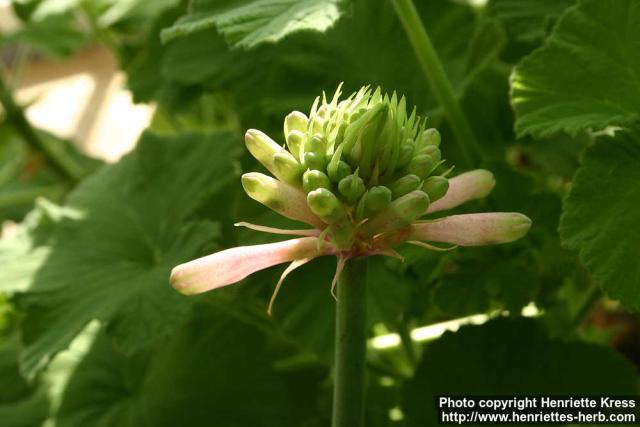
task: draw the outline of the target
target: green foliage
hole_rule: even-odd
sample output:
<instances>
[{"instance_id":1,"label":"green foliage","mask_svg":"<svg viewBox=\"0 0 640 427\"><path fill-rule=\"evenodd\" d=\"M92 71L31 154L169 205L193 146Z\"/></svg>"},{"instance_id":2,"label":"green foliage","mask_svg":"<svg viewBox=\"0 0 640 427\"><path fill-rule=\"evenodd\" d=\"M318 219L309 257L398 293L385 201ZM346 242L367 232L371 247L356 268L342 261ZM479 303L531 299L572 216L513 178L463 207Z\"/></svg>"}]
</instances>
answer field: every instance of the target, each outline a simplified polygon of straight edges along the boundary
<instances>
[{"instance_id":1,"label":"green foliage","mask_svg":"<svg viewBox=\"0 0 640 427\"><path fill-rule=\"evenodd\" d=\"M251 275L239 284L199 297L185 297L171 289L168 278L173 266L223 248L275 241L272 235L232 227L238 220L284 228L301 228L272 214L242 193L239 174L259 167L242 149L242 134L249 128L263 129L281 146L283 118L292 110L305 111L318 93L333 90L342 81L345 94L367 84L404 95L442 136L441 151L454 165L461 156L453 141L455 135L422 72L390 0L157 0L14 0L13 7L25 26L0 40L17 69L28 53L61 57L98 42L116 55L135 101L155 104L155 116L134 151L114 164L103 165L75 153L69 143L38 133L78 162L89 174L75 184L61 180L45 154L27 144L4 115L0 127L0 220L17 221L0 240L0 424L23 427L148 426L327 426L330 422L336 303L329 292L337 259L329 255L304 266L287 277L269 319L265 310L283 266ZM639 270L640 174L640 3L632 0L490 0L485 8L454 0L414 1L481 150L483 159L473 166L491 169L498 183L490 196L455 209L454 213L497 211L526 213L534 222L529 236L518 243L488 248L459 248L442 254L411 246L397 247L402 260L372 257L367 294L369 336L410 332L411 328L476 314L500 317L480 326L466 326L416 348L404 344L383 349L368 345L366 426L434 425L434 396L444 394L636 394L638 378L631 351L625 361L615 350L625 347L625 331L637 329L638 314L625 313L613 303L599 304L598 287L629 310L640 310ZM541 310L537 320L519 318L518 313L532 301ZM606 336L605 346L586 343L593 335ZM405 420L392 420L401 410Z\"/></svg>"},{"instance_id":2,"label":"green foliage","mask_svg":"<svg viewBox=\"0 0 640 427\"><path fill-rule=\"evenodd\" d=\"M332 26L345 12L350 2L349 0L288 0L275 2L268 0L228 0L224 1L204 0L192 0L188 15L184 16L173 25L162 32L162 39L166 41L213 27L225 36L228 43L234 47L251 48L263 43L276 43L291 34L302 31L314 31L323 32Z\"/></svg>"},{"instance_id":3,"label":"green foliage","mask_svg":"<svg viewBox=\"0 0 640 427\"><path fill-rule=\"evenodd\" d=\"M488 12L503 24L507 32L512 40L518 42L532 42L539 41L547 35L552 25L565 9L574 4L576 0L490 0L488 4Z\"/></svg>"},{"instance_id":4,"label":"green foliage","mask_svg":"<svg viewBox=\"0 0 640 427\"><path fill-rule=\"evenodd\" d=\"M163 339L150 349L128 356L118 351L104 335L99 335L84 358L69 379L56 420L56 425L63 427L76 427L95 425L120 427L145 425L172 426L183 424L191 426L209 426L212 421L225 426L294 426L292 405L288 399L285 382L273 368L274 354L268 350L268 341L260 329L244 323L237 318L203 305L197 307L197 313L169 339ZM263 363L254 363L257 357Z\"/></svg>"},{"instance_id":5,"label":"green foliage","mask_svg":"<svg viewBox=\"0 0 640 427\"><path fill-rule=\"evenodd\" d=\"M141 140L136 150L116 165L106 167L81 184L69 195L64 209L54 208L56 214L44 213L42 222L55 221L54 230L42 241L39 223L28 236L30 242L17 253L2 254L12 259L10 267L2 271L2 277L15 277L9 283L25 292L17 297L18 305L26 314L24 335L26 347L22 357L24 371L31 376L48 362L51 356L65 348L88 320L97 319L104 321L109 334L123 350L132 351L171 331L180 323L191 303L177 295L166 284L166 278L171 268L178 263L200 254L203 248L210 248L218 233L216 225L205 221L185 222L207 195L221 188L231 176L231 163L236 152L228 135L218 134L205 137L195 135L167 138L146 134Z\"/></svg>"},{"instance_id":6,"label":"green foliage","mask_svg":"<svg viewBox=\"0 0 640 427\"><path fill-rule=\"evenodd\" d=\"M640 42L640 32L632 30L640 25L640 3L633 0L584 0L565 14L544 46L526 58L516 67L512 79L512 102L517 116L516 129L519 135L545 136L562 131L573 135L589 129L600 130L612 125L626 125L640 118L637 107L640 101L640 55L637 47Z\"/></svg>"},{"instance_id":7,"label":"green foliage","mask_svg":"<svg viewBox=\"0 0 640 427\"><path fill-rule=\"evenodd\" d=\"M540 325L529 319L497 319L481 326L465 326L455 333L448 333L435 343L427 347L413 379L405 385L403 404L408 426L423 426L437 423L436 396L503 396L510 395L529 396L552 395L558 396L581 395L632 395L638 391L635 370L618 355L605 347L579 342L566 342L550 339Z\"/></svg>"},{"instance_id":8,"label":"green foliage","mask_svg":"<svg viewBox=\"0 0 640 427\"><path fill-rule=\"evenodd\" d=\"M640 250L640 233L636 225L640 219L640 131L636 129L630 131L621 131L612 136L600 136L595 144L586 150L581 166L576 173L571 192L566 201L561 223L560 232L564 242L568 247L579 252L581 259L591 272L594 280L612 297L620 300L631 308L640 311L640 294L638 290L638 279L640 270L636 257Z\"/></svg>"}]
</instances>

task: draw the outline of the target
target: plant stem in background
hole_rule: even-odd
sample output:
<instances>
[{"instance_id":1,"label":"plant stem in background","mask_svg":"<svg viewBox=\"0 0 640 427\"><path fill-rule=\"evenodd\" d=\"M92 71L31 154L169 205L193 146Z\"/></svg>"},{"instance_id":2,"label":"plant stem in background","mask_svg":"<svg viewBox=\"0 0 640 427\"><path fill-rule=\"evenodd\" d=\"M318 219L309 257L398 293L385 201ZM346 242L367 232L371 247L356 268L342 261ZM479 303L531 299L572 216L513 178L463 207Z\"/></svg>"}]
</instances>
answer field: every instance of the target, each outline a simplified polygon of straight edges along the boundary
<instances>
[{"instance_id":1,"label":"plant stem in background","mask_svg":"<svg viewBox=\"0 0 640 427\"><path fill-rule=\"evenodd\" d=\"M26 118L23 110L15 101L11 92L4 79L0 77L0 103L2 104L9 125L11 125L33 149L43 154L50 166L71 182L76 182L81 179L84 173L83 168L57 144L53 143L40 135L31 125Z\"/></svg>"},{"instance_id":2,"label":"plant stem in background","mask_svg":"<svg viewBox=\"0 0 640 427\"><path fill-rule=\"evenodd\" d=\"M366 349L366 293L367 271L367 257L351 259L347 262L339 280L337 288L336 331L335 366L335 380L333 404L333 427L364 427L364 400Z\"/></svg>"},{"instance_id":3,"label":"plant stem in background","mask_svg":"<svg viewBox=\"0 0 640 427\"><path fill-rule=\"evenodd\" d=\"M470 125L462 110L435 49L414 5L412 0L392 0L394 8L405 30L432 90L445 112L455 134L461 151L469 167L475 164L481 154L481 149L473 133Z\"/></svg>"},{"instance_id":4,"label":"plant stem in background","mask_svg":"<svg viewBox=\"0 0 640 427\"><path fill-rule=\"evenodd\" d=\"M602 297L602 292L600 289L600 287L592 283L591 288L586 294L580 306L576 312L573 320L573 324L575 327L579 327L594 307L594 306Z\"/></svg>"}]
</instances>

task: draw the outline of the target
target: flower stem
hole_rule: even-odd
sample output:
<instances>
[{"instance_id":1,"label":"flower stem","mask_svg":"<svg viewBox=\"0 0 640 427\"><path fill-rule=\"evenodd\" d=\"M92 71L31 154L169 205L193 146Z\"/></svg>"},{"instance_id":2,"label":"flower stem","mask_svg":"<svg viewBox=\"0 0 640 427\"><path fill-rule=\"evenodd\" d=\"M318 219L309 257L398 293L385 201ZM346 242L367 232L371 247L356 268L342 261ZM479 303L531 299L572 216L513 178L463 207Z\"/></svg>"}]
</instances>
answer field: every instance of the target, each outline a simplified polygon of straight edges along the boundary
<instances>
[{"instance_id":1,"label":"flower stem","mask_svg":"<svg viewBox=\"0 0 640 427\"><path fill-rule=\"evenodd\" d=\"M44 138L33 128L25 116L23 110L15 101L4 79L0 76L0 103L3 108L9 124L21 135L25 142L35 150L43 154L52 168L54 169L70 182L76 182L81 179L84 173L83 168L59 146Z\"/></svg>"},{"instance_id":2,"label":"flower stem","mask_svg":"<svg viewBox=\"0 0 640 427\"><path fill-rule=\"evenodd\" d=\"M347 262L339 280L337 290L335 367L335 380L333 404L333 418L332 427L362 427L364 423L364 399L365 377L366 347L366 293L367 271L367 257L352 258Z\"/></svg>"},{"instance_id":3,"label":"flower stem","mask_svg":"<svg viewBox=\"0 0 640 427\"><path fill-rule=\"evenodd\" d=\"M445 111L448 119L456 136L460 149L467 163L472 166L481 154L481 149L473 133L470 125L455 95L451 84L447 77L443 66L416 9L412 0L391 0L397 14L413 47L420 64L433 92Z\"/></svg>"}]
</instances>

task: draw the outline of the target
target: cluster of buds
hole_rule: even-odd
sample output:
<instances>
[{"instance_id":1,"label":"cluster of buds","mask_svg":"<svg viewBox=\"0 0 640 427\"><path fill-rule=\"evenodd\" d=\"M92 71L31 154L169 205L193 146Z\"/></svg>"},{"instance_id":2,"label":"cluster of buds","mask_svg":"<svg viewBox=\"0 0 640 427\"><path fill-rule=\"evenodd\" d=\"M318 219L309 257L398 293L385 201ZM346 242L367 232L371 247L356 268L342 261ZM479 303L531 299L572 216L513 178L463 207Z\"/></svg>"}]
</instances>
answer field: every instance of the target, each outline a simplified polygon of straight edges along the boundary
<instances>
[{"instance_id":1,"label":"cluster of buds","mask_svg":"<svg viewBox=\"0 0 640 427\"><path fill-rule=\"evenodd\" d=\"M467 246L510 242L525 235L532 222L520 213L497 213L458 215L429 220L419 220L427 214L451 208L470 200L486 196L495 184L492 173L478 169L448 180L451 169L446 169L440 150L441 136L435 128L426 128L426 120L417 116L415 108L408 114L405 99L365 87L342 101L340 87L329 102L324 94L315 101L308 116L296 111L289 114L284 121L285 145L281 145L259 130L248 130L244 138L248 150L274 177L253 171L242 176L243 187L250 197L288 218L308 224L314 228L301 230L284 230L244 223L237 224L261 231L304 236L300 238L271 244L233 248L176 267L172 273L172 284L183 293L193 294L237 282L253 272L282 262L293 261L283 274L276 290L289 272L317 256L337 255L338 263L334 285L346 261L351 257L377 255L398 256L392 247L405 242L436 250L444 249L427 242L441 242Z\"/></svg>"}]
</instances>

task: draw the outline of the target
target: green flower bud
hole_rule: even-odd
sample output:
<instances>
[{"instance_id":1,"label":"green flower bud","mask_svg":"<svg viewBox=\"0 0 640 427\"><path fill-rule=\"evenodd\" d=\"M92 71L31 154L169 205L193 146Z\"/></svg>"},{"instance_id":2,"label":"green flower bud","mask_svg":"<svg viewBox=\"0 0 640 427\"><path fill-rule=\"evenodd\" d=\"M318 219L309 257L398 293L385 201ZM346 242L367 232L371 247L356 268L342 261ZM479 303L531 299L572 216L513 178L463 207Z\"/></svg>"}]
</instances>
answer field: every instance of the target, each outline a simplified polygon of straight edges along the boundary
<instances>
[{"instance_id":1,"label":"green flower bud","mask_svg":"<svg viewBox=\"0 0 640 427\"><path fill-rule=\"evenodd\" d=\"M274 173L273 159L275 154L283 150L284 149L268 136L259 130L251 129L245 133L245 143L247 148L252 155L271 172Z\"/></svg>"},{"instance_id":2,"label":"green flower bud","mask_svg":"<svg viewBox=\"0 0 640 427\"><path fill-rule=\"evenodd\" d=\"M331 183L327 175L322 172L318 170L307 170L303 176L303 189L308 193L320 188L331 189Z\"/></svg>"},{"instance_id":3,"label":"green flower bud","mask_svg":"<svg viewBox=\"0 0 640 427\"><path fill-rule=\"evenodd\" d=\"M342 161L338 161L333 169L330 164L327 168L330 180L334 182L338 182L347 176L351 174L351 168L346 162Z\"/></svg>"},{"instance_id":4,"label":"green flower bud","mask_svg":"<svg viewBox=\"0 0 640 427\"><path fill-rule=\"evenodd\" d=\"M427 194L420 190L416 190L401 197L391 202L388 208L372 218L369 222L365 224L365 233L378 233L392 231L406 226L415 220L426 214L430 203Z\"/></svg>"},{"instance_id":5,"label":"green flower bud","mask_svg":"<svg viewBox=\"0 0 640 427\"><path fill-rule=\"evenodd\" d=\"M392 198L392 193L390 189L384 186L375 186L368 190L366 194L363 198L365 211L368 213L378 212L382 210L387 208L391 202Z\"/></svg>"},{"instance_id":6,"label":"green flower bud","mask_svg":"<svg viewBox=\"0 0 640 427\"><path fill-rule=\"evenodd\" d=\"M339 181L338 187L339 191L345 198L349 204L354 204L360 197L365 191L365 185L363 180L357 174L353 174L346 177Z\"/></svg>"},{"instance_id":7,"label":"green flower bud","mask_svg":"<svg viewBox=\"0 0 640 427\"><path fill-rule=\"evenodd\" d=\"M411 160L413 157L415 146L413 140L408 139L401 145L400 150L398 162L397 166L402 167L406 166Z\"/></svg>"},{"instance_id":8,"label":"green flower bud","mask_svg":"<svg viewBox=\"0 0 640 427\"><path fill-rule=\"evenodd\" d=\"M421 142L423 146L428 145L434 146L438 147L441 142L441 137L439 132L435 128L431 128L424 131L421 135Z\"/></svg>"},{"instance_id":9,"label":"green flower bud","mask_svg":"<svg viewBox=\"0 0 640 427\"><path fill-rule=\"evenodd\" d=\"M390 185L391 192L394 199L405 195L419 188L422 182L421 178L416 175L407 175L401 178L400 178Z\"/></svg>"},{"instance_id":10,"label":"green flower bud","mask_svg":"<svg viewBox=\"0 0 640 427\"><path fill-rule=\"evenodd\" d=\"M300 190L292 186L268 176L260 173L253 172L242 175L242 184L244 189L248 196L284 216L289 218L307 223L317 227L323 224L312 212L309 208L306 202L304 193Z\"/></svg>"},{"instance_id":11,"label":"green flower bud","mask_svg":"<svg viewBox=\"0 0 640 427\"><path fill-rule=\"evenodd\" d=\"M288 148L291 153L296 159L301 160L301 152L305 146L306 140L306 135L302 132L298 130L291 130L287 135L286 139Z\"/></svg>"},{"instance_id":12,"label":"green flower bud","mask_svg":"<svg viewBox=\"0 0 640 427\"><path fill-rule=\"evenodd\" d=\"M433 176L426 179L423 184L422 189L429 197L431 203L432 203L441 198L446 194L449 188L449 181L447 178L440 176Z\"/></svg>"},{"instance_id":13,"label":"green flower bud","mask_svg":"<svg viewBox=\"0 0 640 427\"><path fill-rule=\"evenodd\" d=\"M395 94L385 94L378 88L365 87L341 101L340 86L333 97L328 98L324 93L316 99L308 115L295 111L285 117L284 126L286 148L281 147L261 132L252 130L247 133L247 145L254 156L261 162L279 179L264 185L256 185L254 177L245 179L251 196L278 211L292 214L286 209L287 202L278 191L288 191L305 205L307 222L315 220L321 224L317 228L331 245L339 250L360 252L375 251L378 243L373 237L392 229L403 226L426 212L431 199L443 202L448 199L448 180L443 177L429 177L442 162L440 150L440 135L436 129L425 129L425 120L417 115L415 108L407 112L406 99ZM269 187L259 191L257 187Z\"/></svg>"},{"instance_id":14,"label":"green flower bud","mask_svg":"<svg viewBox=\"0 0 640 427\"><path fill-rule=\"evenodd\" d=\"M326 154L326 139L320 134L315 134L309 139L308 139L305 145L305 152L313 152L321 154Z\"/></svg>"},{"instance_id":15,"label":"green flower bud","mask_svg":"<svg viewBox=\"0 0 640 427\"><path fill-rule=\"evenodd\" d=\"M288 138L291 131L297 131L302 133L306 133L307 128L309 119L304 113L298 111L294 111L286 116L284 124L284 132L285 138L289 139Z\"/></svg>"},{"instance_id":16,"label":"green flower bud","mask_svg":"<svg viewBox=\"0 0 640 427\"><path fill-rule=\"evenodd\" d=\"M316 116L312 119L311 124L311 128L312 132L317 133L322 133L325 122L321 117L317 116Z\"/></svg>"},{"instance_id":17,"label":"green flower bud","mask_svg":"<svg viewBox=\"0 0 640 427\"><path fill-rule=\"evenodd\" d=\"M429 155L425 154L421 154L414 157L409 163L405 169L406 173L416 175L423 179L429 176L431 172L438 162L434 158Z\"/></svg>"},{"instance_id":18,"label":"green flower bud","mask_svg":"<svg viewBox=\"0 0 640 427\"><path fill-rule=\"evenodd\" d=\"M421 155L424 154L428 155L432 157L436 163L440 161L441 159L441 153L438 147L431 145L430 145L422 147L420 150L419 149L417 155Z\"/></svg>"},{"instance_id":19,"label":"green flower bud","mask_svg":"<svg viewBox=\"0 0 640 427\"><path fill-rule=\"evenodd\" d=\"M300 186L300 179L302 175L303 169L302 165L296 160L292 154L285 150L282 150L275 154L273 161L275 171L274 174L282 180L292 185L296 186Z\"/></svg>"},{"instance_id":20,"label":"green flower bud","mask_svg":"<svg viewBox=\"0 0 640 427\"><path fill-rule=\"evenodd\" d=\"M346 217L346 212L342 204L332 192L324 188L320 188L310 192L307 196L307 203L312 212L323 220L326 224L332 224L337 222Z\"/></svg>"},{"instance_id":21,"label":"green flower bud","mask_svg":"<svg viewBox=\"0 0 640 427\"><path fill-rule=\"evenodd\" d=\"M326 155L315 152L306 152L304 155L304 162L307 168L312 169L320 170L324 170L326 165Z\"/></svg>"}]
</instances>

